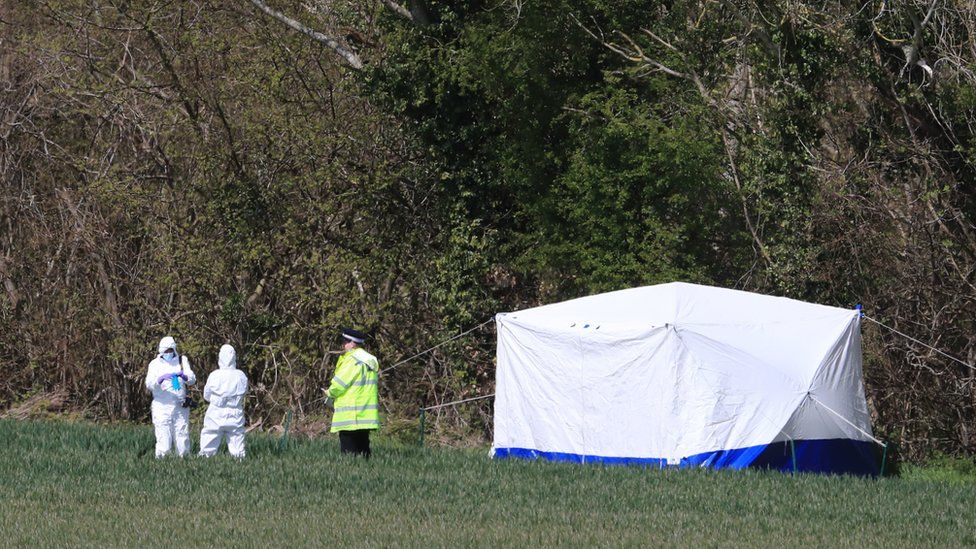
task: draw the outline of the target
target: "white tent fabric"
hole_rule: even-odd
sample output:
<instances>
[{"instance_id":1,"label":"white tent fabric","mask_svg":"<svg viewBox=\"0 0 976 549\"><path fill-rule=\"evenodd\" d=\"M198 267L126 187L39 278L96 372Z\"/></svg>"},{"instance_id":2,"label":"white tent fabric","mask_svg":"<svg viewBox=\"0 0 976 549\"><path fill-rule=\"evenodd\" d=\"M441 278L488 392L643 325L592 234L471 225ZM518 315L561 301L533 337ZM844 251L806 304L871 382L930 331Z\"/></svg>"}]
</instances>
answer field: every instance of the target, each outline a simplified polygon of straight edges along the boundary
<instances>
[{"instance_id":1,"label":"white tent fabric","mask_svg":"<svg viewBox=\"0 0 976 549\"><path fill-rule=\"evenodd\" d=\"M498 342L493 455L522 457L741 467L756 464L757 456L770 445L790 441L861 441L873 441L862 381L859 312L747 292L683 283L671 283L601 294L496 316ZM834 469L825 453L844 451L836 446L806 447L810 469Z\"/></svg>"}]
</instances>

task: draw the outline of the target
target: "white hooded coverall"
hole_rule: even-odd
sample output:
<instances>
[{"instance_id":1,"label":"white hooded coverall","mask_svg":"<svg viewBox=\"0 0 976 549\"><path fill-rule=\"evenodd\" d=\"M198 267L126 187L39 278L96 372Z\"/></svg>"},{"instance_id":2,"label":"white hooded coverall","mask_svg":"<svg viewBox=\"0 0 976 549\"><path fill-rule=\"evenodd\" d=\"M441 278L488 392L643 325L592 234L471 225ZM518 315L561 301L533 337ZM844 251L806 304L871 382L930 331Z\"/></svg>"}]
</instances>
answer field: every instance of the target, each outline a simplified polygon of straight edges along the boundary
<instances>
[{"instance_id":1,"label":"white hooded coverall","mask_svg":"<svg viewBox=\"0 0 976 549\"><path fill-rule=\"evenodd\" d=\"M164 359L162 355L165 350L170 349L177 351L175 340L167 335L159 343L157 357L149 363L145 384L153 397L151 412L156 438L155 457L161 458L168 454L175 441L177 456L184 457L189 453L189 409L182 406L185 399L187 386L195 384L196 377L187 358L178 354L171 360ZM179 380L179 389L175 389L174 380L171 376L159 383L159 378L164 375L182 373L186 376L186 380Z\"/></svg>"},{"instance_id":2,"label":"white hooded coverall","mask_svg":"<svg viewBox=\"0 0 976 549\"><path fill-rule=\"evenodd\" d=\"M245 420L243 407L245 394L248 388L248 380L244 373L236 368L236 351L232 346L224 344L220 349L218 359L219 369L209 375L204 390L204 399L210 403L206 413L200 439L200 455L208 457L216 454L224 436L227 436L229 454L238 458L245 458Z\"/></svg>"}]
</instances>

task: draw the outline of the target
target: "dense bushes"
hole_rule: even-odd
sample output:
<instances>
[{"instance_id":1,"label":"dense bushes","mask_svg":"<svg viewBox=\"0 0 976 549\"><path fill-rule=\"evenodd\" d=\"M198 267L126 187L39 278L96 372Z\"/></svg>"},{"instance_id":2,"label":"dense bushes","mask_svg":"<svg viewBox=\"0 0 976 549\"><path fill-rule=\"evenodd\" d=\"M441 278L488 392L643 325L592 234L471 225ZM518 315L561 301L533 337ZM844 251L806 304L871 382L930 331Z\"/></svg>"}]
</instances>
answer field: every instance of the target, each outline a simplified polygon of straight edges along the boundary
<instances>
[{"instance_id":1,"label":"dense bushes","mask_svg":"<svg viewBox=\"0 0 976 549\"><path fill-rule=\"evenodd\" d=\"M621 287L680 279L773 293L847 307L863 301L869 314L971 362L976 358L976 254L973 54L960 45L976 30L976 15L960 7L911 1L881 4L785 2L412 2L413 22L380 4L276 1L273 6L351 47L367 68L354 71L325 47L241 2L166 4L49 0L38 8L6 7L2 19L2 75L0 238L0 405L55 388L95 416L139 418L148 410L139 380L160 336L172 332L207 371L221 342L236 344L256 389L252 417L271 421L311 400L326 378L335 327L355 323L373 331L378 354L388 365L504 310ZM906 453L974 450L974 372L869 324L865 329L868 390L880 435L898 440ZM487 329L394 371L383 384L392 414L412 414L419 403L492 390L492 335ZM476 425L486 421L483 409L457 411Z\"/></svg>"}]
</instances>

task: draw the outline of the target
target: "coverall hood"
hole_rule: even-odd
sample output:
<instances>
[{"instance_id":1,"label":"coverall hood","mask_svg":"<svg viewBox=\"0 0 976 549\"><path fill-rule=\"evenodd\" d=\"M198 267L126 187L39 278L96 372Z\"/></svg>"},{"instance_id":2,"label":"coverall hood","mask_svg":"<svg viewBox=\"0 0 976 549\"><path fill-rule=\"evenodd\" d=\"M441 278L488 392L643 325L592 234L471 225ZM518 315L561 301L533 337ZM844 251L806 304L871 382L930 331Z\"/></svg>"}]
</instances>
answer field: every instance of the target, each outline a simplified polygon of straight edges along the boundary
<instances>
[{"instance_id":1,"label":"coverall hood","mask_svg":"<svg viewBox=\"0 0 976 549\"><path fill-rule=\"evenodd\" d=\"M174 338L170 336L166 336L161 339L158 346L158 354L162 354L166 349L172 349L177 352L177 346Z\"/></svg>"},{"instance_id":2,"label":"coverall hood","mask_svg":"<svg viewBox=\"0 0 976 549\"><path fill-rule=\"evenodd\" d=\"M218 362L219 368L222 369L231 370L236 369L236 351L232 345L224 344L219 351Z\"/></svg>"}]
</instances>

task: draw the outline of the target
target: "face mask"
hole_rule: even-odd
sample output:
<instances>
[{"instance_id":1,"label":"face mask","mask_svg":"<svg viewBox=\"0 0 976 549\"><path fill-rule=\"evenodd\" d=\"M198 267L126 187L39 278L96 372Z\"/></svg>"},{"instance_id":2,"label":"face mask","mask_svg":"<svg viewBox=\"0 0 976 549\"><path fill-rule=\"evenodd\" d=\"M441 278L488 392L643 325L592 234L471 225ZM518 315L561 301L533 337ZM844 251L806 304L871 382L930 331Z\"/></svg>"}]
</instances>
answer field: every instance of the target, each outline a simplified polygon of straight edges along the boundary
<instances>
[{"instance_id":1,"label":"face mask","mask_svg":"<svg viewBox=\"0 0 976 549\"><path fill-rule=\"evenodd\" d=\"M169 352L166 352L161 355L164 360L169 362L174 360L176 356L176 353L172 351L167 351Z\"/></svg>"}]
</instances>

